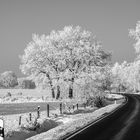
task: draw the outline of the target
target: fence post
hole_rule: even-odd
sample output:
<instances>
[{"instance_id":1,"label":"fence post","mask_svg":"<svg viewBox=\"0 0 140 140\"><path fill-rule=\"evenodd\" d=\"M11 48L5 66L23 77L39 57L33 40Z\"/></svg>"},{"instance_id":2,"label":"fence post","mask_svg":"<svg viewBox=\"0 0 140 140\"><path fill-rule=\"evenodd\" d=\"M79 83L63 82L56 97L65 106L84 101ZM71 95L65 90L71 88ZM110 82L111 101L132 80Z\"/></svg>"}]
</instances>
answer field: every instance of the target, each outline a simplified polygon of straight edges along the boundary
<instances>
[{"instance_id":1,"label":"fence post","mask_svg":"<svg viewBox=\"0 0 140 140\"><path fill-rule=\"evenodd\" d=\"M78 111L78 102L76 105Z\"/></svg>"},{"instance_id":2,"label":"fence post","mask_svg":"<svg viewBox=\"0 0 140 140\"><path fill-rule=\"evenodd\" d=\"M60 103L60 114L62 114L62 103Z\"/></svg>"},{"instance_id":3,"label":"fence post","mask_svg":"<svg viewBox=\"0 0 140 140\"><path fill-rule=\"evenodd\" d=\"M38 106L37 111L37 118L40 118L40 106Z\"/></svg>"},{"instance_id":4,"label":"fence post","mask_svg":"<svg viewBox=\"0 0 140 140\"><path fill-rule=\"evenodd\" d=\"M75 107L73 104L73 112L75 108Z\"/></svg>"},{"instance_id":5,"label":"fence post","mask_svg":"<svg viewBox=\"0 0 140 140\"><path fill-rule=\"evenodd\" d=\"M69 114L71 109L69 106Z\"/></svg>"},{"instance_id":6,"label":"fence post","mask_svg":"<svg viewBox=\"0 0 140 140\"><path fill-rule=\"evenodd\" d=\"M0 139L3 140L4 140L4 120L0 118Z\"/></svg>"},{"instance_id":7,"label":"fence post","mask_svg":"<svg viewBox=\"0 0 140 140\"><path fill-rule=\"evenodd\" d=\"M21 125L21 116L19 116L19 125Z\"/></svg>"},{"instance_id":8,"label":"fence post","mask_svg":"<svg viewBox=\"0 0 140 140\"><path fill-rule=\"evenodd\" d=\"M29 116L29 120L32 121L32 115L30 111Z\"/></svg>"},{"instance_id":9,"label":"fence post","mask_svg":"<svg viewBox=\"0 0 140 140\"><path fill-rule=\"evenodd\" d=\"M47 117L49 117L49 104L47 104Z\"/></svg>"}]
</instances>

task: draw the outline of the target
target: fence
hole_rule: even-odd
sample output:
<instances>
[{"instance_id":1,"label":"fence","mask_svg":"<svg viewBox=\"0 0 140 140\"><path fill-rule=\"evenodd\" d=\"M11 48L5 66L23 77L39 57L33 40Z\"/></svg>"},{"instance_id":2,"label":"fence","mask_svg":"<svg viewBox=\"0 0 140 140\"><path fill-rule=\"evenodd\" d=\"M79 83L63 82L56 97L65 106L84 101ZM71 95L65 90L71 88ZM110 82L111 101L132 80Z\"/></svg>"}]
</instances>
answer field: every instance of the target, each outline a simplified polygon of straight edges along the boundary
<instances>
[{"instance_id":1,"label":"fence","mask_svg":"<svg viewBox=\"0 0 140 140\"><path fill-rule=\"evenodd\" d=\"M43 118L55 118L64 114L70 114L79 109L79 107L81 108L85 107L83 108L86 108L85 104L83 107L82 105L77 103L76 104L72 104L62 103L62 102L58 105L60 106L55 107L52 105L46 103L46 111L41 111L41 110L40 106L37 106L36 108L36 112L32 112L26 113L26 116L24 115L19 115L18 124L20 126L25 123L25 121L21 121L26 118L26 120L29 122L33 121L36 117L36 119Z\"/></svg>"},{"instance_id":2,"label":"fence","mask_svg":"<svg viewBox=\"0 0 140 140\"><path fill-rule=\"evenodd\" d=\"M25 128L34 124L37 119L39 122L39 123L47 119L50 120L54 120L54 121L58 120L58 117L62 118L62 116L66 114L70 114L74 113L78 110L80 109L84 109L84 106L80 105L82 104L80 103L75 102L75 103L67 101L68 102L57 102L55 105L50 103L45 103L46 105L46 110L44 110L44 105L42 109L41 107L43 106L34 106L34 109L31 111L29 108L30 112L24 113L15 114L11 115L1 115L4 121L4 131L5 137L9 136L12 131L14 132L15 131L19 129L17 128Z\"/></svg>"},{"instance_id":3,"label":"fence","mask_svg":"<svg viewBox=\"0 0 140 140\"><path fill-rule=\"evenodd\" d=\"M41 110L41 107L40 106L36 106L33 111L27 112L28 113L18 114L16 115L16 119L14 118L16 121L16 126L21 126L25 124L35 120L36 119L47 118L45 119L49 118L52 119L50 118L55 118L64 114L69 114L76 113L77 110L82 109L86 109L86 107L87 107L85 103L81 103L61 102L60 103L56 105L58 106L51 105L53 104L46 103L46 110ZM116 101L113 102L116 103ZM11 120L12 122L12 119Z\"/></svg>"}]
</instances>

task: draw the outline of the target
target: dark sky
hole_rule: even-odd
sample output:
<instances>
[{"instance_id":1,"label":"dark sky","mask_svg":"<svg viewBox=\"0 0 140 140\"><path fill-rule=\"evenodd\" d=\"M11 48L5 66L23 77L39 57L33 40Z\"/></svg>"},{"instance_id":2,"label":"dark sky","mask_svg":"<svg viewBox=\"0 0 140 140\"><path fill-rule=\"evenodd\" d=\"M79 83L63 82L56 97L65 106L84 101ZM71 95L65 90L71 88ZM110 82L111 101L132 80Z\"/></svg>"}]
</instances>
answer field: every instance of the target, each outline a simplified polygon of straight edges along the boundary
<instances>
[{"instance_id":1,"label":"dark sky","mask_svg":"<svg viewBox=\"0 0 140 140\"><path fill-rule=\"evenodd\" d=\"M135 28L136 23L140 18L140 0L0 0L0 72L3 72L7 70L11 70L15 72L18 76L22 76L19 68L20 62L19 55L22 55L26 46L32 39L32 33L43 34L49 34L53 30L61 30L64 26L71 25L77 25L81 26L85 29L93 32L102 43L105 50L113 51L113 62L121 62L125 60L129 62L133 61L135 56L133 45L134 41L128 37L128 29Z\"/></svg>"}]
</instances>

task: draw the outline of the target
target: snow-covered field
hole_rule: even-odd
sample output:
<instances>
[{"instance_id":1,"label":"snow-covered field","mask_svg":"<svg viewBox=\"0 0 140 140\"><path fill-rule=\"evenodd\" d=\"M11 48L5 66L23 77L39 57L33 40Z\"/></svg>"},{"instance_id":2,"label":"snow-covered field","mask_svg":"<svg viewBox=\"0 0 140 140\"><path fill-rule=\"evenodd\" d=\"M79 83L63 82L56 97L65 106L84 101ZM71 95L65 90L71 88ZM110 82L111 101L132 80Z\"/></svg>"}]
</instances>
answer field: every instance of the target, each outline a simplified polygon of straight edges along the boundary
<instances>
[{"instance_id":1,"label":"snow-covered field","mask_svg":"<svg viewBox=\"0 0 140 140\"><path fill-rule=\"evenodd\" d=\"M32 102L42 102L51 101L55 101L55 100L51 98L51 95L49 90L32 89L0 89L0 102L1 104L14 103L24 103L29 102L27 103ZM107 99L108 98L117 99L124 97L122 95L112 94L106 94ZM5 95L7 95L7 93L11 93L11 96L10 97Z\"/></svg>"},{"instance_id":2,"label":"snow-covered field","mask_svg":"<svg viewBox=\"0 0 140 140\"><path fill-rule=\"evenodd\" d=\"M34 89L0 89L0 97L2 97L6 95L6 93L10 92L12 95L12 96L16 96L20 94L18 93L22 93L22 96L34 97L38 97L45 96L45 95L49 97L50 95L51 97L49 90Z\"/></svg>"},{"instance_id":3,"label":"snow-covered field","mask_svg":"<svg viewBox=\"0 0 140 140\"><path fill-rule=\"evenodd\" d=\"M52 101L51 95L49 90L45 90L33 89L0 89L0 101L1 105L3 103L17 103L32 102L39 102ZM8 94L11 94L11 96L8 96Z\"/></svg>"},{"instance_id":4,"label":"snow-covered field","mask_svg":"<svg viewBox=\"0 0 140 140\"><path fill-rule=\"evenodd\" d=\"M19 103L34 102L39 102L54 101L54 99L52 99L51 94L49 89L44 90L38 89L0 89L0 103ZM106 94L108 98L114 98L118 99L122 97L122 95L112 94ZM6 95L9 93L12 95L10 97Z\"/></svg>"},{"instance_id":5,"label":"snow-covered field","mask_svg":"<svg viewBox=\"0 0 140 140\"><path fill-rule=\"evenodd\" d=\"M55 101L55 99L52 99L51 91L48 89L43 90L39 89L0 89L0 102L1 104L8 103L19 103L34 102L42 102L51 101ZM61 93L66 100L67 100L67 96L65 96L69 94L67 94L67 90L62 90ZM78 94L79 97L80 94L80 90L76 90L76 91ZM12 96L7 96L8 93L12 94L10 95ZM76 98L79 99L78 97Z\"/></svg>"}]
</instances>

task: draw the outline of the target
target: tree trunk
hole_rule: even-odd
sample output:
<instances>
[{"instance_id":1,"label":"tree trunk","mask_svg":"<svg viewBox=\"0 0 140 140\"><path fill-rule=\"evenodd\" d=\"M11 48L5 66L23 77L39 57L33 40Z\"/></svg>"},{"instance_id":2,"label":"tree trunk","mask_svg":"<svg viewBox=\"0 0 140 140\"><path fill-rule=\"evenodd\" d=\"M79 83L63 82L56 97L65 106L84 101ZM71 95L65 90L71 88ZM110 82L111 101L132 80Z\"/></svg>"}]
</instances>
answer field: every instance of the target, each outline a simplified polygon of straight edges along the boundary
<instances>
[{"instance_id":1,"label":"tree trunk","mask_svg":"<svg viewBox=\"0 0 140 140\"><path fill-rule=\"evenodd\" d=\"M73 98L73 89L70 85L69 90L69 98Z\"/></svg>"},{"instance_id":2,"label":"tree trunk","mask_svg":"<svg viewBox=\"0 0 140 140\"><path fill-rule=\"evenodd\" d=\"M52 79L50 77L49 73L48 73L44 71L41 71L39 72L45 74L49 81L50 86L51 88L52 94L52 98L55 98L55 93L54 88L52 83Z\"/></svg>"},{"instance_id":3,"label":"tree trunk","mask_svg":"<svg viewBox=\"0 0 140 140\"><path fill-rule=\"evenodd\" d=\"M119 88L119 93L121 90L121 86L120 84L118 90Z\"/></svg>"},{"instance_id":4,"label":"tree trunk","mask_svg":"<svg viewBox=\"0 0 140 140\"><path fill-rule=\"evenodd\" d=\"M73 88L74 78L72 78L71 81L71 85L69 87L69 98L73 98Z\"/></svg>"},{"instance_id":5,"label":"tree trunk","mask_svg":"<svg viewBox=\"0 0 140 140\"><path fill-rule=\"evenodd\" d=\"M46 75L48 77L50 86L51 86L52 96L52 98L55 98L55 93L54 88L52 82L52 81L49 74L47 72Z\"/></svg>"},{"instance_id":6,"label":"tree trunk","mask_svg":"<svg viewBox=\"0 0 140 140\"><path fill-rule=\"evenodd\" d=\"M55 98L55 92L53 87L51 87L52 94L52 98Z\"/></svg>"},{"instance_id":7,"label":"tree trunk","mask_svg":"<svg viewBox=\"0 0 140 140\"><path fill-rule=\"evenodd\" d=\"M57 85L57 92L56 99L59 99L60 97L60 87L61 86Z\"/></svg>"}]
</instances>

